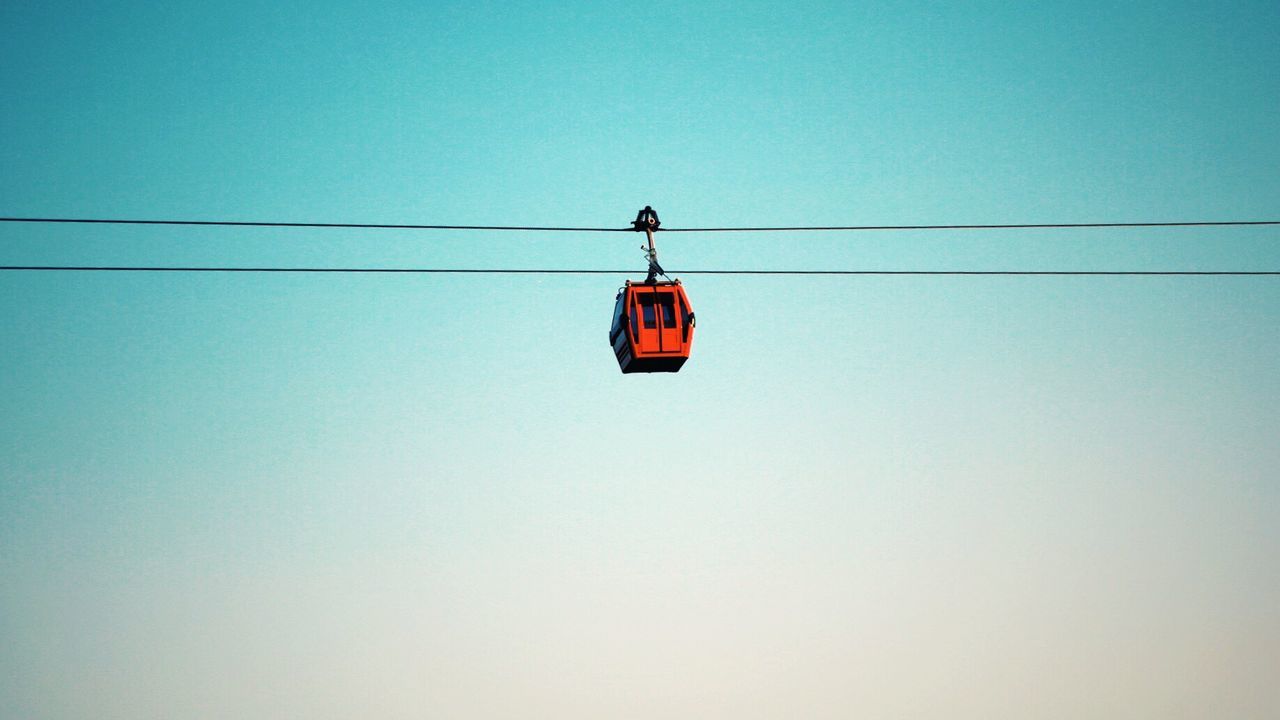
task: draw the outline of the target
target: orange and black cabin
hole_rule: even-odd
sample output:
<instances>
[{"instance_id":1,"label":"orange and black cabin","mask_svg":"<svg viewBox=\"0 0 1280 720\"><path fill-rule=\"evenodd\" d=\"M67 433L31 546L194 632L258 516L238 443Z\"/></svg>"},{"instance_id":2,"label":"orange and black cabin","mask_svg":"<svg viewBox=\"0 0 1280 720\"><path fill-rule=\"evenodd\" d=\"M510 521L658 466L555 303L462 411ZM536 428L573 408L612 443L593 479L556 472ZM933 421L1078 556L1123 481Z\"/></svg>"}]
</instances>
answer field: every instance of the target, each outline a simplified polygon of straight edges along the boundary
<instances>
[{"instance_id":1,"label":"orange and black cabin","mask_svg":"<svg viewBox=\"0 0 1280 720\"><path fill-rule=\"evenodd\" d=\"M682 285L678 280L669 282L627 283L617 295L609 339L623 373L677 372L689 357L695 323L695 317Z\"/></svg>"}]
</instances>

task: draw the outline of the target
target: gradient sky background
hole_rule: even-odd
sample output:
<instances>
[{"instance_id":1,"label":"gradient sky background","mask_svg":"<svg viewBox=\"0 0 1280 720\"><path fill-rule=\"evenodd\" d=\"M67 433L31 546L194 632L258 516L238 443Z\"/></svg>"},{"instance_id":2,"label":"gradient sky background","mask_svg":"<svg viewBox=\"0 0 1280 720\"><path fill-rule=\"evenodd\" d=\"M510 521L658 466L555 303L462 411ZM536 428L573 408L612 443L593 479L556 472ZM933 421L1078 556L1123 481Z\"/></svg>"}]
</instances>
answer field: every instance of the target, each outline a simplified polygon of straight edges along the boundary
<instances>
[{"instance_id":1,"label":"gradient sky background","mask_svg":"<svg viewBox=\"0 0 1280 720\"><path fill-rule=\"evenodd\" d=\"M813 278L684 276L700 321L692 359L678 375L621 376L605 339L615 290L627 276L365 276L40 274L0 273L0 716L18 718L992 718L1272 718L1280 715L1280 371L1280 281L1275 278ZM320 3L67 3L8 1L0 6L0 215L354 222L622 226L651 203L669 226L1275 219L1280 215L1280 6L1275 3L651 3L380 3L360 8ZM663 264L672 269L1115 269L1280 270L1280 234L1267 227L1227 229L659 236ZM163 264L618 268L643 269L639 236L11 225L0 226L0 264Z\"/></svg>"}]
</instances>

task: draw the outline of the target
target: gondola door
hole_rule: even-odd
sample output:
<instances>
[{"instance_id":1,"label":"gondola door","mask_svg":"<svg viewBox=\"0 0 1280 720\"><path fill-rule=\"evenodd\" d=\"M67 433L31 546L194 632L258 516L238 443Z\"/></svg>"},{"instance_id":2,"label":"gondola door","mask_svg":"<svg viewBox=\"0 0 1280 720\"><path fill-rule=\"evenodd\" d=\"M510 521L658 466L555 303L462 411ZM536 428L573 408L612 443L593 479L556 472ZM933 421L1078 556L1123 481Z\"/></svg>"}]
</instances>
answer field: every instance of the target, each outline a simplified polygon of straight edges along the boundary
<instances>
[{"instance_id":1,"label":"gondola door","mask_svg":"<svg viewBox=\"0 0 1280 720\"><path fill-rule=\"evenodd\" d=\"M680 352L682 348L680 327L678 321L676 298L673 291L664 289L656 292L656 307L660 329L661 352Z\"/></svg>"},{"instance_id":2,"label":"gondola door","mask_svg":"<svg viewBox=\"0 0 1280 720\"><path fill-rule=\"evenodd\" d=\"M662 334L659 327L657 299L655 291L650 287L635 288L632 315L638 321L634 323L636 333L638 354L660 352L662 347Z\"/></svg>"}]
</instances>

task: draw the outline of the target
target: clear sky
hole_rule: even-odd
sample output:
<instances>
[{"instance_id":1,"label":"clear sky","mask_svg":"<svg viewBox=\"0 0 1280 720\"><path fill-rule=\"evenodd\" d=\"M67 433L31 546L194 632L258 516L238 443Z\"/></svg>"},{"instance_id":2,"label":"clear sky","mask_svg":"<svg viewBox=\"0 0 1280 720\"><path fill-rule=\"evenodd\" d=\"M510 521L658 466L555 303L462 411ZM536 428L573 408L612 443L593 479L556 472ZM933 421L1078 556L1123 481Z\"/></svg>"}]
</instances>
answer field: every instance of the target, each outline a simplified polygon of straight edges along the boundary
<instances>
[{"instance_id":1,"label":"clear sky","mask_svg":"<svg viewBox=\"0 0 1280 720\"><path fill-rule=\"evenodd\" d=\"M605 338L616 289L627 276L337 276L0 273L0 716L20 718L1180 718L1280 716L1276 666L1280 629L1280 278L683 277L700 320L692 358L678 375L621 376ZM668 226L1258 220L1280 217L1280 5L1272 2L1199 3L365 3L68 3L10 0L0 5L0 215L457 224L623 225L650 203ZM637 235L9 225L0 226L0 263L634 268L644 270ZM1225 229L659 236L668 269L1280 269L1280 231L1267 227Z\"/></svg>"}]
</instances>

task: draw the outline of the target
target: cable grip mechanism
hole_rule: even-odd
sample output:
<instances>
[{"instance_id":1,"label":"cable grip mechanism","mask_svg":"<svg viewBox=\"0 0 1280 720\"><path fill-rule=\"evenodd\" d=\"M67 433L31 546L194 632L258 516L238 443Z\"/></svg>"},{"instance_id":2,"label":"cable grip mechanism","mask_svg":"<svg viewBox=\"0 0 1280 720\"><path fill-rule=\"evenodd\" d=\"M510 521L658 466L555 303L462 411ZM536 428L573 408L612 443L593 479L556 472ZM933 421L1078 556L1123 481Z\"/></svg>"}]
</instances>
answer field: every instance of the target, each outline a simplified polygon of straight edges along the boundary
<instances>
[{"instance_id":1,"label":"cable grip mechanism","mask_svg":"<svg viewBox=\"0 0 1280 720\"><path fill-rule=\"evenodd\" d=\"M634 231L645 231L647 238L647 248L641 245L641 249L646 251L646 258L648 262L648 272L645 283L654 284L658 275L666 275L658 262L656 247L654 241L654 232L660 228L660 221L656 212L651 207L646 205L637 215L636 219L632 222Z\"/></svg>"}]
</instances>

